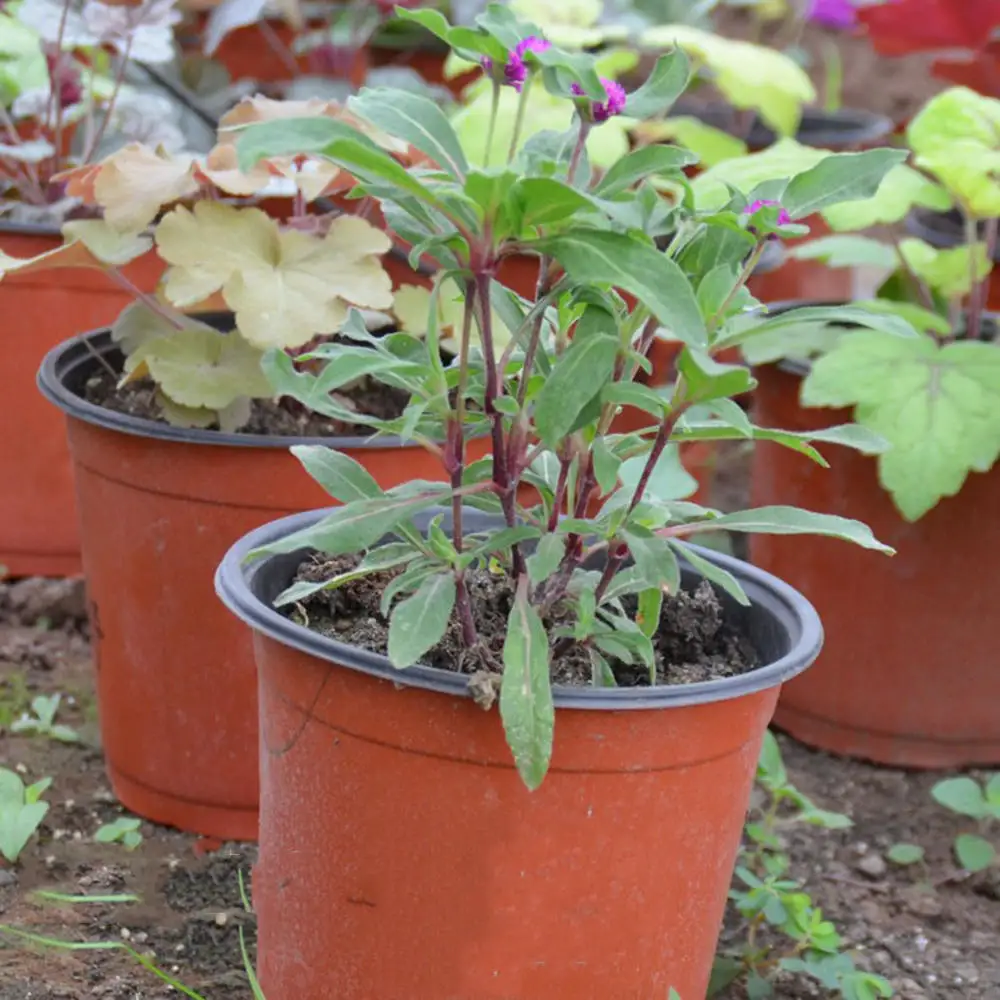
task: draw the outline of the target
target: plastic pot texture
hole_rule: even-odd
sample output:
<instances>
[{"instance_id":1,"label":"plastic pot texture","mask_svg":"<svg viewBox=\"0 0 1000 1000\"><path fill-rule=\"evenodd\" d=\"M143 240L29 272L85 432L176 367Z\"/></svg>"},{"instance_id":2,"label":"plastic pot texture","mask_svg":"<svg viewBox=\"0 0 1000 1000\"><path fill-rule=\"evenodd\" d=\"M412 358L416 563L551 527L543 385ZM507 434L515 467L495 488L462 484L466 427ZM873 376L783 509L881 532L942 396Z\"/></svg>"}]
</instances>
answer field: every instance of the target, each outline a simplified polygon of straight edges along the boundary
<instances>
[{"instance_id":1,"label":"plastic pot texture","mask_svg":"<svg viewBox=\"0 0 1000 1000\"><path fill-rule=\"evenodd\" d=\"M952 249L966 244L963 219L957 211L940 213L918 208L907 217L906 226L908 232L938 249ZM993 311L1000 311L1000 270L997 266L1000 262L1000 245L993 254L994 269L989 279L987 308Z\"/></svg>"},{"instance_id":2,"label":"plastic pot texture","mask_svg":"<svg viewBox=\"0 0 1000 1000\"><path fill-rule=\"evenodd\" d=\"M823 642L820 622L811 606L787 585L744 563L704 550L702 554L736 574L754 602L750 610L726 603L757 646L766 666L740 678L654 689L556 689L555 751L549 775L539 790L528 793L515 772L497 711L484 712L469 696L465 676L423 667L395 671L385 658L310 632L272 610L271 600L288 585L305 552L244 563L248 551L315 522L321 511L267 524L230 549L216 576L217 593L233 613L253 629L260 691L262 803L260 853L253 879L261 986L270 1000L300 1000L304 997L494 1000L663 1000L672 986L685 998L704 997L761 741L783 680L807 667Z\"/></svg>"},{"instance_id":3,"label":"plastic pot texture","mask_svg":"<svg viewBox=\"0 0 1000 1000\"><path fill-rule=\"evenodd\" d=\"M98 270L52 269L23 274L11 273L0 282L0 327L4 348L5 380L0 406L0 425L8 429L0 438L0 562L11 576L69 576L81 572L80 547L74 503L72 474L63 419L38 395L34 376L47 351L80 330L110 324L133 298ZM57 248L63 241L58 229L40 226L16 225L0 221L0 252L26 258ZM154 254L125 267L127 276L144 291L153 292L164 265Z\"/></svg>"},{"instance_id":4,"label":"plastic pot texture","mask_svg":"<svg viewBox=\"0 0 1000 1000\"><path fill-rule=\"evenodd\" d=\"M393 439L335 438L297 439L180 428L107 410L81 399L81 389L98 364L81 338L62 344L47 355L38 376L42 393L66 414L74 466L92 630L102 737L108 771L116 796L133 812L158 822L222 839L254 839L257 831L257 713L253 658L249 635L214 599L213 572L229 546L247 531L290 512L329 505L330 497L307 475L287 449L296 442L337 446L359 460L385 488L417 478L441 479L440 463L426 452ZM106 331L84 335L91 348L115 366L122 360Z\"/></svg>"},{"instance_id":5,"label":"plastic pot texture","mask_svg":"<svg viewBox=\"0 0 1000 1000\"><path fill-rule=\"evenodd\" d=\"M838 448L827 470L770 442L757 442L753 453L752 506L782 503L855 518L870 525L878 538L898 551L890 558L827 538L749 536L752 563L789 581L815 603L829 635L817 667L783 688L775 722L797 739L828 751L896 766L941 768L1000 763L1000 731L996 708L1000 698L992 589L982 585L983 568L1000 562L1000 528L987 512L1000 510L1000 468L970 476L956 497L946 498L915 524L904 522L877 478L876 459ZM810 430L851 421L850 411L802 408L798 403L802 368L766 366L757 371L755 422L795 430Z\"/></svg>"}]
</instances>

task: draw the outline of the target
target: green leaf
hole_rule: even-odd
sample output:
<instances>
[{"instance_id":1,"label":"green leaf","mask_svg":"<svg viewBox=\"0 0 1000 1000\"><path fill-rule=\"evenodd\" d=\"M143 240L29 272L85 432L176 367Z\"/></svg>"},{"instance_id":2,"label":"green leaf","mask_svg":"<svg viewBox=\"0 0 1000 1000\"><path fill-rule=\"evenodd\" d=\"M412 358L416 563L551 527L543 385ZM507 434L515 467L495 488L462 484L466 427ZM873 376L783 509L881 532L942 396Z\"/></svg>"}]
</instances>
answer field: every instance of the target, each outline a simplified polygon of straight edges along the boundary
<instances>
[{"instance_id":1,"label":"green leaf","mask_svg":"<svg viewBox=\"0 0 1000 1000\"><path fill-rule=\"evenodd\" d=\"M532 791L540 786L547 772L551 758L555 717L550 678L548 637L541 619L529 602L526 587L522 587L516 594L508 622L508 630L503 652L504 667L499 704L507 741L524 784Z\"/></svg>"},{"instance_id":2,"label":"green leaf","mask_svg":"<svg viewBox=\"0 0 1000 1000\"><path fill-rule=\"evenodd\" d=\"M691 74L690 61L682 49L677 50L660 56L644 84L628 96L624 112L626 116L640 120L652 119L664 116L687 87Z\"/></svg>"},{"instance_id":3,"label":"green leaf","mask_svg":"<svg viewBox=\"0 0 1000 1000\"><path fill-rule=\"evenodd\" d=\"M335 499L341 503L347 503L384 496L382 489L366 469L352 457L335 449L317 445L296 445L290 449L311 477Z\"/></svg>"},{"instance_id":4,"label":"green leaf","mask_svg":"<svg viewBox=\"0 0 1000 1000\"><path fill-rule=\"evenodd\" d=\"M970 872L978 872L984 870L992 865L997 856L996 850L990 842L978 835L962 834L956 838L954 846L956 856L962 868Z\"/></svg>"},{"instance_id":5,"label":"green leaf","mask_svg":"<svg viewBox=\"0 0 1000 1000\"><path fill-rule=\"evenodd\" d=\"M894 247L872 238L854 235L833 235L804 243L792 248L789 255L798 260L819 260L827 266L833 268L875 267L892 269L899 265L898 255Z\"/></svg>"},{"instance_id":6,"label":"green leaf","mask_svg":"<svg viewBox=\"0 0 1000 1000\"><path fill-rule=\"evenodd\" d=\"M469 165L456 135L438 103L415 93L393 89L365 87L347 102L349 109L395 138L404 140L423 153L458 180L462 180L469 170Z\"/></svg>"},{"instance_id":7,"label":"green leaf","mask_svg":"<svg viewBox=\"0 0 1000 1000\"><path fill-rule=\"evenodd\" d=\"M897 865L902 866L908 866L919 862L923 860L925 856L924 848L918 845L907 843L898 843L891 846L887 853L888 860Z\"/></svg>"},{"instance_id":8,"label":"green leaf","mask_svg":"<svg viewBox=\"0 0 1000 1000\"><path fill-rule=\"evenodd\" d=\"M683 466L676 444L668 444L659 457L649 478L643 500L674 501L690 497L698 488L698 482ZM612 496L618 502L627 504L632 499L648 460L647 454L630 458L623 462L619 470L619 478L623 487Z\"/></svg>"},{"instance_id":9,"label":"green leaf","mask_svg":"<svg viewBox=\"0 0 1000 1000\"><path fill-rule=\"evenodd\" d=\"M566 436L574 426L580 413L594 398L609 379L618 351L617 337L592 331L588 336L575 336L565 353L554 366L536 401L535 421L538 432L544 443L553 446Z\"/></svg>"},{"instance_id":10,"label":"green leaf","mask_svg":"<svg viewBox=\"0 0 1000 1000\"><path fill-rule=\"evenodd\" d=\"M641 533L637 530L625 530L622 535L636 568L641 576L651 586L666 589L675 594L680 588L681 573L677 559L666 538L653 534Z\"/></svg>"},{"instance_id":11,"label":"green leaf","mask_svg":"<svg viewBox=\"0 0 1000 1000\"><path fill-rule=\"evenodd\" d=\"M857 421L888 440L892 446L879 460L879 477L906 521L917 521L942 498L958 493L970 471L988 471L1000 455L1000 353L993 344L965 341L941 345L928 336L904 339L872 331L845 334L830 352L815 362L802 386L801 399L804 406L855 406Z\"/></svg>"},{"instance_id":12,"label":"green leaf","mask_svg":"<svg viewBox=\"0 0 1000 1000\"><path fill-rule=\"evenodd\" d=\"M15 863L23 850L45 817L49 809L49 803L36 801L17 805L8 804L0 808L0 854L11 864Z\"/></svg>"},{"instance_id":13,"label":"green leaf","mask_svg":"<svg viewBox=\"0 0 1000 1000\"><path fill-rule=\"evenodd\" d=\"M652 639L659 627L664 595L663 590L657 586L643 591L639 595L636 621L645 636ZM655 684L655 672L650 682Z\"/></svg>"},{"instance_id":14,"label":"green leaf","mask_svg":"<svg viewBox=\"0 0 1000 1000\"><path fill-rule=\"evenodd\" d=\"M841 980L839 986L844 1000L879 1000L879 998L891 998L894 994L892 985L885 978L869 973L856 971L847 974Z\"/></svg>"},{"instance_id":15,"label":"green leaf","mask_svg":"<svg viewBox=\"0 0 1000 1000\"><path fill-rule=\"evenodd\" d=\"M829 227L835 232L858 231L900 222L916 207L922 207L937 211L945 211L952 207L952 199L944 188L908 165L902 164L891 169L873 197L854 201L849 201L824 209L821 214Z\"/></svg>"},{"instance_id":16,"label":"green leaf","mask_svg":"<svg viewBox=\"0 0 1000 1000\"><path fill-rule=\"evenodd\" d=\"M982 218L996 218L1000 213L1000 182L996 179L1000 168L1000 101L983 96L963 87L953 87L933 97L912 120L907 131L907 138L914 153L916 166L934 174L971 215Z\"/></svg>"},{"instance_id":17,"label":"green leaf","mask_svg":"<svg viewBox=\"0 0 1000 1000\"><path fill-rule=\"evenodd\" d=\"M416 512L439 502L449 495L450 488L442 484L426 494L415 497L387 495L381 498L351 502L335 510L315 524L253 551L249 554L248 559L312 548L329 555L339 555L364 549L375 543Z\"/></svg>"},{"instance_id":18,"label":"green leaf","mask_svg":"<svg viewBox=\"0 0 1000 1000\"><path fill-rule=\"evenodd\" d=\"M998 818L1000 818L1000 773L995 773L990 778L986 786L986 800L996 813Z\"/></svg>"},{"instance_id":19,"label":"green leaf","mask_svg":"<svg viewBox=\"0 0 1000 1000\"><path fill-rule=\"evenodd\" d=\"M787 781L787 772L784 765L779 745L774 735L770 730L766 730L762 744L757 766L758 779L762 779L768 789L775 790L783 787Z\"/></svg>"},{"instance_id":20,"label":"green leaf","mask_svg":"<svg viewBox=\"0 0 1000 1000\"><path fill-rule=\"evenodd\" d=\"M581 211L592 210L595 206L594 201L588 196L556 178L538 177L519 178L509 191L506 199L511 205L510 216L520 220L520 226L515 227L518 233L530 228L549 225L563 221Z\"/></svg>"},{"instance_id":21,"label":"green leaf","mask_svg":"<svg viewBox=\"0 0 1000 1000\"><path fill-rule=\"evenodd\" d=\"M424 654L441 640L447 628L456 599L455 576L451 573L442 573L431 576L424 580L414 594L398 603L392 611L388 639L388 656L394 667L403 668L416 664Z\"/></svg>"},{"instance_id":22,"label":"green leaf","mask_svg":"<svg viewBox=\"0 0 1000 1000\"><path fill-rule=\"evenodd\" d=\"M812 512L784 506L770 506L719 516L703 522L697 522L698 530L723 530L782 535L813 534L837 538L854 543L864 548L891 554L896 550L877 541L868 527L860 522L838 516Z\"/></svg>"},{"instance_id":23,"label":"green leaf","mask_svg":"<svg viewBox=\"0 0 1000 1000\"><path fill-rule=\"evenodd\" d=\"M992 267L987 255L985 243L978 242L949 249L938 249L919 239L911 238L900 241L900 251L904 259L917 276L947 299L956 299L968 295L973 286L973 271L977 284L989 275Z\"/></svg>"},{"instance_id":24,"label":"green leaf","mask_svg":"<svg viewBox=\"0 0 1000 1000\"><path fill-rule=\"evenodd\" d=\"M653 145L636 149L620 159L604 174L594 189L594 194L604 198L612 197L651 176L666 175L674 175L680 172L684 167L697 162L697 158L685 149L668 145Z\"/></svg>"},{"instance_id":25,"label":"green leaf","mask_svg":"<svg viewBox=\"0 0 1000 1000\"><path fill-rule=\"evenodd\" d=\"M678 359L678 369L685 379L687 399L697 402L703 402L717 398L729 398L749 391L757 385L747 366L719 363L704 353L685 346Z\"/></svg>"},{"instance_id":26,"label":"green leaf","mask_svg":"<svg viewBox=\"0 0 1000 1000\"><path fill-rule=\"evenodd\" d=\"M731 573L702 556L683 543L676 540L671 540L672 547L699 573L707 580L716 585L735 599L740 604L748 607L751 603L739 582Z\"/></svg>"},{"instance_id":27,"label":"green leaf","mask_svg":"<svg viewBox=\"0 0 1000 1000\"><path fill-rule=\"evenodd\" d=\"M792 179L784 193L783 206L793 219L803 219L825 208L839 203L874 196L890 169L906 160L906 151L883 148L857 153L832 154L810 169Z\"/></svg>"},{"instance_id":28,"label":"green leaf","mask_svg":"<svg viewBox=\"0 0 1000 1000\"><path fill-rule=\"evenodd\" d=\"M973 778L963 776L942 780L933 786L931 794L936 802L956 813L978 819L984 818L987 808L981 787Z\"/></svg>"},{"instance_id":29,"label":"green leaf","mask_svg":"<svg viewBox=\"0 0 1000 1000\"><path fill-rule=\"evenodd\" d=\"M355 569L320 581L301 580L294 583L283 591L274 599L273 604L276 608L300 602L316 593L333 589L376 572L402 565L411 561L422 553L411 544L405 543L390 543L368 552Z\"/></svg>"},{"instance_id":30,"label":"green leaf","mask_svg":"<svg viewBox=\"0 0 1000 1000\"><path fill-rule=\"evenodd\" d=\"M536 586L549 578L557 569L566 551L566 540L556 534L546 534L539 542L534 553L525 561L531 583Z\"/></svg>"},{"instance_id":31,"label":"green leaf","mask_svg":"<svg viewBox=\"0 0 1000 1000\"><path fill-rule=\"evenodd\" d=\"M605 282L631 293L650 309L660 322L676 337L691 345L704 347L707 342L707 330L691 284L676 263L662 253L623 234L593 230L578 229L528 245L539 251L554 256L574 279L581 282Z\"/></svg>"}]
</instances>

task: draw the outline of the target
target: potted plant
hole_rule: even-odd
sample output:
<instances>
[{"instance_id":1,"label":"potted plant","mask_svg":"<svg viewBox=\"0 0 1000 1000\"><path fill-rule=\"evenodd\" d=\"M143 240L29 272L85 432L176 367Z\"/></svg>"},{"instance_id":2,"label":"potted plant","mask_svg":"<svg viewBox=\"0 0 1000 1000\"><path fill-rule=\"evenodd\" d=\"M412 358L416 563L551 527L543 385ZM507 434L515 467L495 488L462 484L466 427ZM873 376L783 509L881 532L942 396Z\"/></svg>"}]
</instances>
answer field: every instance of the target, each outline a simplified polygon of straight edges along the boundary
<instances>
[{"instance_id":1,"label":"potted plant","mask_svg":"<svg viewBox=\"0 0 1000 1000\"><path fill-rule=\"evenodd\" d=\"M899 553L888 573L875 561L858 561L811 539L793 548L771 540L753 539L753 562L793 582L816 603L829 627L829 644L819 667L784 691L777 719L793 736L826 749L900 766L951 767L1000 762L1000 746L995 717L996 683L992 638L983 626L990 598L960 585L1000 544L996 532L976 515L995 504L1000 478L995 464L1000 446L1000 365L996 320L984 307L1000 212L1000 190L990 164L1000 150L995 131L982 128L984 122L1000 122L1000 102L957 87L932 99L908 126L915 167L927 172L968 221L969 243L943 251L912 237L887 245L865 236L845 233L802 246L801 252L839 267L865 262L892 272L872 306L907 318L919 331L918 338L888 341L875 332L785 324L784 331L747 346L746 355L757 364L795 358L759 368L758 419L781 420L804 431L839 422L852 410L858 423L883 435L893 447L877 459L849 456L824 478L764 445L755 452L751 492L756 503L778 495L831 510L859 511ZM890 176L872 205L850 208L859 229L875 222L888 203L905 212L912 189L894 187Z\"/></svg>"},{"instance_id":2,"label":"potted plant","mask_svg":"<svg viewBox=\"0 0 1000 1000\"><path fill-rule=\"evenodd\" d=\"M254 890L262 990L273 1000L304 996L567 997L704 996L757 754L780 680L804 668L818 650L819 621L783 583L744 564L687 544L692 535L719 530L816 531L883 548L858 522L776 506L727 516L682 501L692 485L677 475L675 444L683 440L765 435L813 453L807 438L753 427L730 397L753 384L746 367L718 364L711 355L766 328L744 286L769 234L800 231L792 220L827 203L868 194L902 154L887 150L833 157L787 186L783 206L735 193L718 213L693 213L689 198L677 209L680 236L664 251L629 222L653 197L647 177L677 165L667 149L632 152L599 180L580 168L588 134L622 112L640 118L667 110L689 75L681 52L662 58L645 86L628 95L596 76L591 59L542 44L536 28L492 4L469 31L433 18L434 30L464 54L489 59L502 77L537 74L566 105L569 130L543 136L505 167L472 167L439 106L400 92L354 103L354 111L425 153L437 168L416 177L342 128L286 121L250 127L236 142L244 168L263 156L312 154L352 172L384 210L449 255L448 278L459 283L464 302L456 363L440 365L433 300L414 370L410 408L438 422L446 484L423 482L386 490L335 448L296 448L301 462L344 506L272 522L234 545L216 575L221 599L254 630L261 697L262 827ZM662 324L684 339L678 383L668 397L633 383L655 331ZM543 278L526 302L496 281L500 260L509 253L535 253ZM615 409L628 401L650 409L657 423L644 433L608 434ZM465 447L469 418L489 421L492 457L471 462ZM493 341L492 307L501 305L514 335L502 352ZM849 426L832 437L877 449L878 438ZM913 334L904 322L869 311L867 322ZM537 489L541 502L527 509L516 498L523 481ZM687 642L697 634L710 643L714 669ZM633 840L654 829L656 847L636 850ZM739 663L747 641L756 646L751 671ZM336 372L341 348L333 346L324 360Z\"/></svg>"},{"instance_id":3,"label":"potted plant","mask_svg":"<svg viewBox=\"0 0 1000 1000\"><path fill-rule=\"evenodd\" d=\"M125 80L131 62L152 63L172 59L172 6L151 0L136 7L110 6L95 0L84 13L73 1L27 0L0 14L0 52L4 53L0 90L0 274L6 269L5 256L30 256L56 248L61 243L60 223L79 212L54 177L69 164L93 161L118 143L141 138L176 149L184 143L174 110L167 100ZM138 264L123 270L119 284L84 269L69 278L42 271L12 278L3 284L2 299L8 378L1 409L4 426L19 427L18 435L6 434L0 448L0 563L13 575L67 575L80 571L79 543L73 514L71 473L60 422L34 391L33 376L45 351L77 330L110 322L130 296L120 282L151 292L159 274L148 265Z\"/></svg>"},{"instance_id":4,"label":"potted plant","mask_svg":"<svg viewBox=\"0 0 1000 1000\"><path fill-rule=\"evenodd\" d=\"M243 173L224 131L222 143L204 160L133 144L64 177L69 195L94 208L99 217L67 223L65 245L33 259L3 259L9 276L45 269L95 268L121 283L122 268L150 256L165 274L157 295L133 288L133 300L108 329L81 334L51 349L38 376L43 394L67 415L95 647L103 743L114 791L132 811L155 820L223 838L252 838L257 830L256 707L248 638L211 598L212 569L235 538L272 517L326 501L314 484L292 472L288 443L338 437L386 485L435 476L429 453L397 437L424 440L421 420L400 422L399 391L372 385L365 375L396 344L391 336L377 340L378 351L355 340L358 358L339 377L316 382L309 362L287 366L286 377L313 385L309 407L277 399L259 366L268 346L321 354L326 340L342 327L349 305L378 311L392 306L392 279L381 263L391 239L357 214L310 214L309 207L355 183L335 166L307 168L290 157L276 157ZM266 120L277 113L344 123L352 118L340 108L318 100L278 108L258 99L233 112L239 121ZM252 202L277 186L290 203L286 222L270 216ZM406 145L362 124L384 148L409 165Z\"/></svg>"}]
</instances>

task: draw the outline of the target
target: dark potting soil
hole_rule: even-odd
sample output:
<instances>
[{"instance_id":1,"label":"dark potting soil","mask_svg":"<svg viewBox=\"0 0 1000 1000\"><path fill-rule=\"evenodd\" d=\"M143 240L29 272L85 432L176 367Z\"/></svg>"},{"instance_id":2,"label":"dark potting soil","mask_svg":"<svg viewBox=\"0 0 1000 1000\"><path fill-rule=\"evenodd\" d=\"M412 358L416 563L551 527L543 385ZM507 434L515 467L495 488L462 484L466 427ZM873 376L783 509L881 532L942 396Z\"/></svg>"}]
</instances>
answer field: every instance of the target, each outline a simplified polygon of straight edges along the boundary
<instances>
[{"instance_id":1,"label":"dark potting soil","mask_svg":"<svg viewBox=\"0 0 1000 1000\"><path fill-rule=\"evenodd\" d=\"M658 685L684 684L746 674L758 665L758 658L751 644L726 621L723 608L711 586L704 582L693 592L682 592L664 599L659 628L653 641ZM514 592L509 579L481 569L466 576L481 648L470 649L463 639L460 623L454 614L442 641L421 660L428 666L477 676L476 690L481 689L482 671L497 675L501 670L503 648ZM299 623L331 638L384 655L388 645L389 619L380 612L382 594L397 572L387 571L312 595L293 607L288 614ZM553 683L574 686L591 685L592 666L585 648L574 646L552 660ZM317 582L355 568L359 560L355 555L330 558L314 556L301 563L295 580ZM645 665L612 660L610 664L619 687L649 686L649 672ZM562 621L557 608L547 625L557 625Z\"/></svg>"},{"instance_id":2,"label":"dark potting soil","mask_svg":"<svg viewBox=\"0 0 1000 1000\"><path fill-rule=\"evenodd\" d=\"M284 397L277 400L252 399L250 419L237 433L288 437L319 437L370 436L374 430L362 421L351 424L312 412L294 400ZM121 386L111 372L100 369L88 379L84 389L85 400L113 411L161 423L166 423L155 383L147 378ZM394 419L401 416L409 400L408 394L365 377L351 386L338 391L338 401L362 414L379 419Z\"/></svg>"}]
</instances>

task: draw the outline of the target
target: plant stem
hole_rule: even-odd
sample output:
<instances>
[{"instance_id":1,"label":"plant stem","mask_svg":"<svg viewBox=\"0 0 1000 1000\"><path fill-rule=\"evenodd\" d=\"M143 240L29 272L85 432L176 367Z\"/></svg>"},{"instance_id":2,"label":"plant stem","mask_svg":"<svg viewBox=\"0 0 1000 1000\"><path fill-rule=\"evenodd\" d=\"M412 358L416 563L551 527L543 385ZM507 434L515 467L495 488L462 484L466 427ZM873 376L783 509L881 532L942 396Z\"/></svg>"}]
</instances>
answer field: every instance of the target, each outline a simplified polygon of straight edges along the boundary
<instances>
[{"instance_id":1,"label":"plant stem","mask_svg":"<svg viewBox=\"0 0 1000 1000\"><path fill-rule=\"evenodd\" d=\"M763 254L767 244L767 240L761 240L757 244L744 263L740 274L736 283L718 309L711 317L708 324L710 332L714 332L717 327L725 320L727 311L735 298L744 287L756 268Z\"/></svg>"},{"instance_id":2,"label":"plant stem","mask_svg":"<svg viewBox=\"0 0 1000 1000\"><path fill-rule=\"evenodd\" d=\"M55 162L58 171L61 165L62 108L57 82L61 77L64 54L63 43L72 0L64 0L55 42L55 50L52 66L49 70L49 81L50 93L47 101L43 125L48 128L48 124L52 119L54 110L56 123L55 132L56 143Z\"/></svg>"},{"instance_id":3,"label":"plant stem","mask_svg":"<svg viewBox=\"0 0 1000 1000\"><path fill-rule=\"evenodd\" d=\"M121 54L119 66L114 80L113 89L102 118L94 136L83 155L83 161L88 162L98 147L104 135L114 110L124 79L127 70L134 32L130 32L127 37L125 48Z\"/></svg>"},{"instance_id":4,"label":"plant stem","mask_svg":"<svg viewBox=\"0 0 1000 1000\"><path fill-rule=\"evenodd\" d=\"M491 158L492 149L495 133L495 129L499 111L499 103L501 94L500 85L496 79L492 79L492 94L490 118L488 127L486 144L483 162L484 169L489 167Z\"/></svg>"},{"instance_id":5,"label":"plant stem","mask_svg":"<svg viewBox=\"0 0 1000 1000\"><path fill-rule=\"evenodd\" d=\"M522 86L517 108L513 134L507 157L507 165L511 163L517 151L521 133L523 127L528 99L531 87L531 81L529 78Z\"/></svg>"},{"instance_id":6,"label":"plant stem","mask_svg":"<svg viewBox=\"0 0 1000 1000\"><path fill-rule=\"evenodd\" d=\"M982 331L982 319L988 305L988 295L991 275L994 265L993 260L996 254L1000 221L996 218L990 218L985 225L985 231L986 257L989 268L983 280L974 284L970 297L968 336L970 340L978 340Z\"/></svg>"},{"instance_id":7,"label":"plant stem","mask_svg":"<svg viewBox=\"0 0 1000 1000\"><path fill-rule=\"evenodd\" d=\"M465 465L464 423L466 407L465 398L468 380L469 352L476 293L475 284L471 281L466 283L465 305L460 345L459 381L456 392L456 409L449 421L447 455L453 489L461 488ZM462 505L459 498L453 494L453 540L457 551L461 552L463 547Z\"/></svg>"},{"instance_id":8,"label":"plant stem","mask_svg":"<svg viewBox=\"0 0 1000 1000\"><path fill-rule=\"evenodd\" d=\"M894 234L891 239L899 261L911 284L918 295L922 303L929 311L936 312L936 306L931 293L929 289L906 259L902 251L900 238Z\"/></svg>"},{"instance_id":9,"label":"plant stem","mask_svg":"<svg viewBox=\"0 0 1000 1000\"><path fill-rule=\"evenodd\" d=\"M590 123L581 117L580 120L580 130L569 162L567 178L570 186L574 186L574 178L578 168L583 153L585 149L587 139L592 126Z\"/></svg>"},{"instance_id":10,"label":"plant stem","mask_svg":"<svg viewBox=\"0 0 1000 1000\"><path fill-rule=\"evenodd\" d=\"M274 52L293 78L297 78L299 74L299 67L295 58L271 26L266 20L259 20L256 25L263 36L267 45Z\"/></svg>"},{"instance_id":11,"label":"plant stem","mask_svg":"<svg viewBox=\"0 0 1000 1000\"><path fill-rule=\"evenodd\" d=\"M518 405L523 408L527 390L528 383L535 361L545 318L545 307L538 310L526 350L518 387ZM548 295L551 258L543 255L540 260L535 299L536 303L544 301Z\"/></svg>"},{"instance_id":12,"label":"plant stem","mask_svg":"<svg viewBox=\"0 0 1000 1000\"><path fill-rule=\"evenodd\" d=\"M140 290L118 267L108 267L105 273L145 306L179 330L184 328L182 319L160 303L155 297Z\"/></svg>"}]
</instances>

